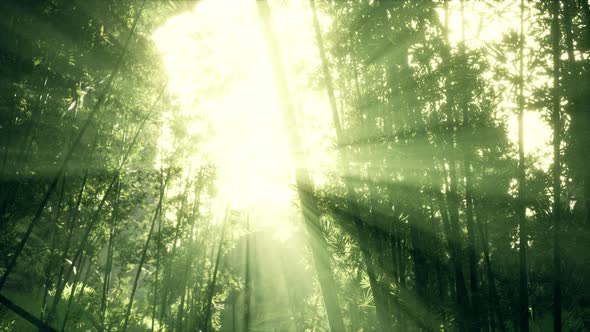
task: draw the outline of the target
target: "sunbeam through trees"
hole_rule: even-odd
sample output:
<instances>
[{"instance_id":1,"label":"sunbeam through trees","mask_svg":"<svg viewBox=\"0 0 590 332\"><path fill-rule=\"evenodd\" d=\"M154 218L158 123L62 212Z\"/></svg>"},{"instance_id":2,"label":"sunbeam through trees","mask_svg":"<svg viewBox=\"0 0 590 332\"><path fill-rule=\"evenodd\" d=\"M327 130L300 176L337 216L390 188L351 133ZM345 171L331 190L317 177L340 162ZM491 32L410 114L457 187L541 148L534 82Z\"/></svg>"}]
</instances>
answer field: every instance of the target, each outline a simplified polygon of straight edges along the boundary
<instances>
[{"instance_id":1,"label":"sunbeam through trees","mask_svg":"<svg viewBox=\"0 0 590 332\"><path fill-rule=\"evenodd\" d=\"M0 8L0 331L274 331L279 332L344 331L590 331L590 44L590 4L584 0L2 0Z\"/></svg>"}]
</instances>

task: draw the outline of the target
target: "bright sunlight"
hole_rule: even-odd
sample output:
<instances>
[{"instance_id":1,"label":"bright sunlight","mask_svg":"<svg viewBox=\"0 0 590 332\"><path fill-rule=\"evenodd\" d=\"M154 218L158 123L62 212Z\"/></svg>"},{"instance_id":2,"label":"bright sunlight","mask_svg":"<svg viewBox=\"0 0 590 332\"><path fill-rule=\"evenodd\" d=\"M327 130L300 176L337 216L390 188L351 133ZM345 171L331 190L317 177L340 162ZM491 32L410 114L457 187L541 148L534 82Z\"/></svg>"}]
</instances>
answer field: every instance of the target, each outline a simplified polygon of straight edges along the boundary
<instances>
[{"instance_id":1,"label":"bright sunlight","mask_svg":"<svg viewBox=\"0 0 590 332\"><path fill-rule=\"evenodd\" d=\"M181 113L198 113L206 120L212 131L203 150L207 158L215 161L221 181L227 183L231 182L231 208L239 210L267 211L269 215L256 218L258 225L277 227L277 232L284 238L295 227L275 213L290 209L294 199L293 162L286 135L286 126L292 125L283 122L266 45L262 36L255 2L210 0L199 2L192 11L173 18L154 33L153 38L162 53L169 78L169 90L176 99ZM307 9L302 3L290 3L277 6L274 15L278 30L289 42L284 45L288 48L285 67L294 70L293 90L299 88L299 114L314 125L303 133L307 139L307 146L314 146L307 161L312 167L318 181L323 180L319 169L328 167L330 161L326 149L330 143L325 139L331 125L322 93L300 88L306 83L300 80L317 66L317 61ZM196 121L190 125L196 131L203 127L202 122ZM212 74L216 82L202 79Z\"/></svg>"},{"instance_id":2,"label":"bright sunlight","mask_svg":"<svg viewBox=\"0 0 590 332\"><path fill-rule=\"evenodd\" d=\"M588 1L468 0L63 0L39 1L1 0L0 5L0 327L0 331L351 332L467 331L590 331L590 248L590 115L590 10Z\"/></svg>"}]
</instances>

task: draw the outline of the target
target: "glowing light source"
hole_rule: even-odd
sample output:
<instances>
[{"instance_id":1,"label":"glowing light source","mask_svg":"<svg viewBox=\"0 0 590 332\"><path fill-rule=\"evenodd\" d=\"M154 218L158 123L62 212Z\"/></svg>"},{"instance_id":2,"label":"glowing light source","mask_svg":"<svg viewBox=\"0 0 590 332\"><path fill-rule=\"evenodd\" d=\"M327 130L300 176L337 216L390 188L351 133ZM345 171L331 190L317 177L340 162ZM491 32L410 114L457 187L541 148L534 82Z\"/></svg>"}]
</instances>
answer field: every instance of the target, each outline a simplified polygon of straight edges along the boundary
<instances>
[{"instance_id":1,"label":"glowing light source","mask_svg":"<svg viewBox=\"0 0 590 332\"><path fill-rule=\"evenodd\" d=\"M185 115L195 115L202 120L188 124L189 129L198 132L205 132L205 128L211 128L211 135L206 135L205 154L216 163L221 188L231 188L231 193L221 195L231 202L232 209L257 211L256 224L276 224L285 221L284 211L291 209L294 198L293 162L286 135L288 123L283 123L280 105L276 95L274 78L254 1L206 0L198 3L192 11L172 18L152 36L161 53L169 78L169 90L175 98L180 112ZM321 92L309 91L307 78L311 73L304 70L318 67L315 45L307 11L301 2L277 5L273 10L277 32L281 36L285 68L292 79L292 89L298 91L301 116L314 123L314 129L300 128L308 146L313 146L313 151L306 151L307 160L317 178L322 179L313 169L321 169L329 160L321 148L329 145L325 133L331 127L329 109L321 110L326 103ZM290 224L279 230L282 238L294 229ZM304 83L298 78L306 78Z\"/></svg>"}]
</instances>

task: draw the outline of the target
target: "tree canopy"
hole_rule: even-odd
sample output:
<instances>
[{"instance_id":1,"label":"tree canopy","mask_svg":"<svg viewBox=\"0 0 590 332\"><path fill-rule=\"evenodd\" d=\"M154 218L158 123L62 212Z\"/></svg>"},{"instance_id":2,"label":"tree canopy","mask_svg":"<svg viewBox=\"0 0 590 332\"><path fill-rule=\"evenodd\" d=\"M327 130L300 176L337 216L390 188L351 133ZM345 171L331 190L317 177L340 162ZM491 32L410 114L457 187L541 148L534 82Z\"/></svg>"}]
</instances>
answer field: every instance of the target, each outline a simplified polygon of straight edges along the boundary
<instances>
[{"instance_id":1,"label":"tree canopy","mask_svg":"<svg viewBox=\"0 0 590 332\"><path fill-rule=\"evenodd\" d=\"M0 4L0 330L5 331L492 331L590 331L590 89L590 6L588 0L506 1L472 0L72 0L3 0Z\"/></svg>"}]
</instances>

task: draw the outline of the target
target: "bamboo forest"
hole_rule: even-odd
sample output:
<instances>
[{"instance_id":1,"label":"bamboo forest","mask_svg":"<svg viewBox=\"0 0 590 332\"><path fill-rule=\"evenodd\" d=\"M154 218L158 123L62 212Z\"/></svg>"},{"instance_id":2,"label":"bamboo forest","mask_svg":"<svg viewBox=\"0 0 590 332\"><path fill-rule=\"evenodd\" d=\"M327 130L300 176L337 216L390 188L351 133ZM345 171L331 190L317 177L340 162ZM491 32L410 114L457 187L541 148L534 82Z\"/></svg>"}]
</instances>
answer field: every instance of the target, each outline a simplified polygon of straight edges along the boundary
<instances>
[{"instance_id":1,"label":"bamboo forest","mask_svg":"<svg viewBox=\"0 0 590 332\"><path fill-rule=\"evenodd\" d=\"M0 331L235 331L239 332L590 331L590 0L1 0L0 5Z\"/></svg>"}]
</instances>

